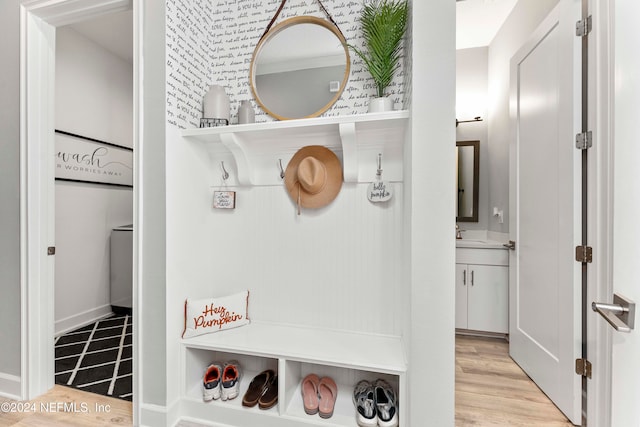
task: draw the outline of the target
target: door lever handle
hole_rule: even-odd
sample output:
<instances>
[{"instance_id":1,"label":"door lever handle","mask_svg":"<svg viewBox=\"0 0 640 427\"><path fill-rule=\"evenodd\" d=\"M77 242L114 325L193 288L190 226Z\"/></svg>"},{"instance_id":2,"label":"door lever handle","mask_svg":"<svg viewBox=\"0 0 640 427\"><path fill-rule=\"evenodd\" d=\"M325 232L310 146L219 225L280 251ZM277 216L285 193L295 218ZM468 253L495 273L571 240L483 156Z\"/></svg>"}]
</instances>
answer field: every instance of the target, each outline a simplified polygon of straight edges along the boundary
<instances>
[{"instance_id":1,"label":"door lever handle","mask_svg":"<svg viewBox=\"0 0 640 427\"><path fill-rule=\"evenodd\" d=\"M613 303L614 304L593 302L592 305L592 310L600 314L616 331L625 332L629 332L634 329L635 309L635 303L627 298L618 294L614 294Z\"/></svg>"}]
</instances>

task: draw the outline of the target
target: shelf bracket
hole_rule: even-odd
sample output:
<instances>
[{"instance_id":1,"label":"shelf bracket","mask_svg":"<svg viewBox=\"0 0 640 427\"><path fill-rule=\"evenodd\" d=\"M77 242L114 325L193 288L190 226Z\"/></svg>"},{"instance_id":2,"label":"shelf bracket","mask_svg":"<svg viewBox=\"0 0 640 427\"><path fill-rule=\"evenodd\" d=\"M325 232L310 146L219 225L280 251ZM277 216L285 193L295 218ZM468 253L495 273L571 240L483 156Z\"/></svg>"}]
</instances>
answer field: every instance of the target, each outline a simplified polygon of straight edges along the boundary
<instances>
[{"instance_id":1,"label":"shelf bracket","mask_svg":"<svg viewBox=\"0 0 640 427\"><path fill-rule=\"evenodd\" d=\"M358 182L358 158L357 145L356 128L355 123L339 123L339 131L341 139L343 155L343 166L344 182Z\"/></svg>"},{"instance_id":2,"label":"shelf bracket","mask_svg":"<svg viewBox=\"0 0 640 427\"><path fill-rule=\"evenodd\" d=\"M232 154L235 160L237 168L237 177L239 185L252 185L252 180L250 175L251 167L245 148L240 139L235 133L223 133L219 135L223 144Z\"/></svg>"}]
</instances>

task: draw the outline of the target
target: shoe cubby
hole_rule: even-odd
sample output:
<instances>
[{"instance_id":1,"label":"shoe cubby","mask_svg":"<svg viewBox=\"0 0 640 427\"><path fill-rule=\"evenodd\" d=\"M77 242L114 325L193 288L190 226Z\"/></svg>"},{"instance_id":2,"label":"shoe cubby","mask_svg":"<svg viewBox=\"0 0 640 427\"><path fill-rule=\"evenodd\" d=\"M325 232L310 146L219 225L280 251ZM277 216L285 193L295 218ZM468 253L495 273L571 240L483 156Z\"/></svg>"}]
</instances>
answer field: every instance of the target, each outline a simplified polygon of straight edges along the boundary
<instances>
[{"instance_id":1,"label":"shoe cubby","mask_svg":"<svg viewBox=\"0 0 640 427\"><path fill-rule=\"evenodd\" d=\"M182 401L183 413L188 414L190 419L212 420L225 425L243 427L287 427L314 426L351 427L356 426L356 410L352 401L354 386L362 379L372 382L379 378L386 380L394 389L398 398L400 426L405 413L401 400L406 392L406 364L400 338L394 337L323 330L293 326L253 323L243 327L218 333L182 340L183 349L184 389ZM241 367L240 395L231 401L219 401L203 402L202 385L204 372L212 361L223 362L236 359ZM338 392L333 415L327 419L305 413L301 390L301 381L310 373L323 377L331 377L336 383ZM257 407L247 408L242 406L242 398L254 376L267 369L273 369L278 374L278 404L269 410L262 410Z\"/></svg>"},{"instance_id":2,"label":"shoe cubby","mask_svg":"<svg viewBox=\"0 0 640 427\"><path fill-rule=\"evenodd\" d=\"M278 405L266 410L259 409L257 405L252 408L242 407L242 399L254 377L266 369L271 369L278 374L278 359L260 357L244 354L194 348L185 348L185 373L184 396L189 400L202 403L209 406L219 406L246 411L256 411L278 413ZM240 389L239 396L233 399L224 401L219 399L207 402L203 401L203 376L208 366L214 361L224 363L233 360L238 361L240 372Z\"/></svg>"},{"instance_id":3,"label":"shoe cubby","mask_svg":"<svg viewBox=\"0 0 640 427\"><path fill-rule=\"evenodd\" d=\"M284 398L281 404L283 413L287 416L297 419L302 423L303 422L341 426L356 426L356 411L352 399L354 387L362 379L373 382L380 377L390 383L394 389L399 399L400 376L369 371L328 365L307 363L289 360L284 363L285 367L284 386ZM302 380L309 374L315 374L321 377L330 377L336 382L338 389L334 412L331 418L323 419L317 414L313 415L307 415L304 409L301 387Z\"/></svg>"}]
</instances>

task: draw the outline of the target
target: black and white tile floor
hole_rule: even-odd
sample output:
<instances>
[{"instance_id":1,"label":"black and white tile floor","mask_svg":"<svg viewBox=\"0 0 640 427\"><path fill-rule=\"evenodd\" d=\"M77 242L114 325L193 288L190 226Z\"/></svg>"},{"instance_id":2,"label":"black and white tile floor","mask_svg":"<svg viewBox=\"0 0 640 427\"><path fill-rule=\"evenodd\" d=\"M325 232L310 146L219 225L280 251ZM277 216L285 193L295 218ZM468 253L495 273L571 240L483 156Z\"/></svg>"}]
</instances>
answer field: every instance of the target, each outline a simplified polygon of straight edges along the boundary
<instances>
[{"instance_id":1,"label":"black and white tile floor","mask_svg":"<svg viewBox=\"0 0 640 427\"><path fill-rule=\"evenodd\" d=\"M131 315L116 315L58 337L55 342L55 383L111 397L115 397L132 401L132 330Z\"/></svg>"}]
</instances>

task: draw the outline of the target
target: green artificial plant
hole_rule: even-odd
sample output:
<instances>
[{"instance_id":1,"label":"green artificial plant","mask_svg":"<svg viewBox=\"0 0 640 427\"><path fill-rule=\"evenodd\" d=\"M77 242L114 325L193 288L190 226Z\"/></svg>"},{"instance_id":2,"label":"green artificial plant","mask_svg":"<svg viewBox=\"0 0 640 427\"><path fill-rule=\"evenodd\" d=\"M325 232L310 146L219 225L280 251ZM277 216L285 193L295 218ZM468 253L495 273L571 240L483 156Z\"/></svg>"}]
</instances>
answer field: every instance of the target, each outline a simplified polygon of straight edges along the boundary
<instances>
[{"instance_id":1,"label":"green artificial plant","mask_svg":"<svg viewBox=\"0 0 640 427\"><path fill-rule=\"evenodd\" d=\"M383 98L385 89L389 86L395 72L399 66L399 61L402 53L401 42L406 29L408 6L407 0L371 0L365 2L359 19L365 44L365 51L352 45L348 45L364 62L375 83L377 96Z\"/></svg>"}]
</instances>

